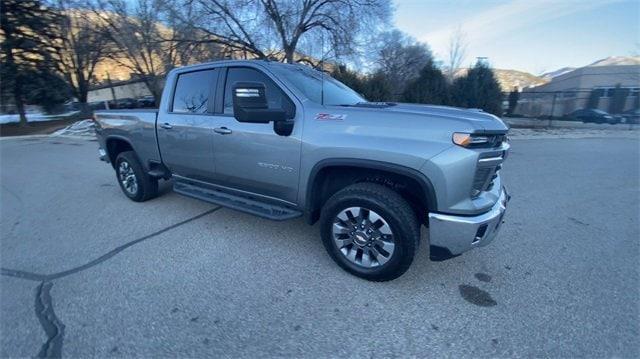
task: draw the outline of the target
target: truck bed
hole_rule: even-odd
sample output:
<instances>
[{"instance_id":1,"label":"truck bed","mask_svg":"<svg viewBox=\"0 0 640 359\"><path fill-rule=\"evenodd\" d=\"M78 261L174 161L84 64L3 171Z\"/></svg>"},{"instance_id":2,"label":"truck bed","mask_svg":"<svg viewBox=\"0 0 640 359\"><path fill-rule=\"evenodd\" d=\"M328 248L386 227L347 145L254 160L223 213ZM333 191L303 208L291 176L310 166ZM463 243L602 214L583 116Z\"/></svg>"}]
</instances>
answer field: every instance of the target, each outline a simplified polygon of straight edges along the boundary
<instances>
[{"instance_id":1,"label":"truck bed","mask_svg":"<svg viewBox=\"0 0 640 359\"><path fill-rule=\"evenodd\" d=\"M107 138L111 140L119 140L127 142L134 150L140 158L144 158L150 161L155 161L160 162L160 154L158 149L156 133L156 122L158 111L157 109L130 109L128 110L110 110L96 111L94 116L96 123L96 131L99 135L98 138L102 141ZM108 149L109 144L105 143L101 143L102 148ZM143 166L149 166L147 161Z\"/></svg>"}]
</instances>

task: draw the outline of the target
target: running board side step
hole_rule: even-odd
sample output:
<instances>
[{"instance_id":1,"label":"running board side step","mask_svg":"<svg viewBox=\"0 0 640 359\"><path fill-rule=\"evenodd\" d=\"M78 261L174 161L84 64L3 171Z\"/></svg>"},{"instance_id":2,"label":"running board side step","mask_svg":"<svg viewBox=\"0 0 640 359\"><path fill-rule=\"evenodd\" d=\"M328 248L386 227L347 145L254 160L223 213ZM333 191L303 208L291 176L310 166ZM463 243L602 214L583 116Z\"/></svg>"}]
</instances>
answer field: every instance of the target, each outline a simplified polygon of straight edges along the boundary
<instances>
[{"instance_id":1,"label":"running board side step","mask_svg":"<svg viewBox=\"0 0 640 359\"><path fill-rule=\"evenodd\" d=\"M175 192L183 195L219 205L269 219L278 221L296 218L301 216L302 212L283 206L264 202L224 192L220 190L210 189L180 181L176 181L173 186Z\"/></svg>"}]
</instances>

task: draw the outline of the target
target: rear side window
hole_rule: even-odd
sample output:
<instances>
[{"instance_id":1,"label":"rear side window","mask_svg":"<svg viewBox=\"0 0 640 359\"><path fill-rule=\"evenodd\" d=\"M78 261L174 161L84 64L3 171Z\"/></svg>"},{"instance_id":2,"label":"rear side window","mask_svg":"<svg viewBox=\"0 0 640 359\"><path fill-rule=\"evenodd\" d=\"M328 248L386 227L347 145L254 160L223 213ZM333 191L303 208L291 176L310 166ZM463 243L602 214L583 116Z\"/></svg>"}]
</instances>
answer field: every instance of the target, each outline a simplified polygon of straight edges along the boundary
<instances>
[{"instance_id":1,"label":"rear side window","mask_svg":"<svg viewBox=\"0 0 640 359\"><path fill-rule=\"evenodd\" d=\"M218 72L215 68L210 70L205 70L180 74L177 81L172 106L172 112L183 113L203 114L208 112L208 106L213 96L212 92L215 88Z\"/></svg>"},{"instance_id":2,"label":"rear side window","mask_svg":"<svg viewBox=\"0 0 640 359\"><path fill-rule=\"evenodd\" d=\"M224 114L233 114L232 86L237 82L244 82L248 81L257 82L261 82L265 84L266 95L269 109L283 109L292 117L295 112L295 106L282 90L267 76L263 73L253 68L240 67L236 68L229 68L225 85L224 106Z\"/></svg>"}]
</instances>

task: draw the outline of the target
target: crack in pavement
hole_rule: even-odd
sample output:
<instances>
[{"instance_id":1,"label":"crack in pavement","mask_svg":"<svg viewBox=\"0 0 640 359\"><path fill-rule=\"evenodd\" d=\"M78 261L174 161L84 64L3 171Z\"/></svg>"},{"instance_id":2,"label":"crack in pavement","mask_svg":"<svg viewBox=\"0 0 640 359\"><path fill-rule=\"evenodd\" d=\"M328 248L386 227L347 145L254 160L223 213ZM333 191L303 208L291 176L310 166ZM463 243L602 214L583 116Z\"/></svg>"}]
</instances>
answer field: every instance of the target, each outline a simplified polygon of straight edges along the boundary
<instances>
[{"instance_id":1,"label":"crack in pavement","mask_svg":"<svg viewBox=\"0 0 640 359\"><path fill-rule=\"evenodd\" d=\"M53 307L50 293L53 283L49 282L42 282L38 288L35 300L35 312L38 319L47 336L47 340L42 346L37 356L40 358L60 358L62 354L62 349L65 325L56 317Z\"/></svg>"},{"instance_id":2,"label":"crack in pavement","mask_svg":"<svg viewBox=\"0 0 640 359\"><path fill-rule=\"evenodd\" d=\"M7 276L36 281L50 281L68 276L69 275L83 271L104 262L128 248L136 244L169 231L185 224L203 217L216 211L223 208L219 206L195 216L174 224L165 228L126 243L91 261L84 264L68 270L51 274L41 274L24 271L5 268L0 268L0 274Z\"/></svg>"},{"instance_id":3,"label":"crack in pavement","mask_svg":"<svg viewBox=\"0 0 640 359\"><path fill-rule=\"evenodd\" d=\"M105 254L83 265L64 271L48 275L47 276L48 281L61 278L90 268L99 264L111 258L126 249L136 244L169 231L185 224L203 217L216 211L223 208L219 206L195 216L182 221L150 234L139 238L120 246Z\"/></svg>"},{"instance_id":4,"label":"crack in pavement","mask_svg":"<svg viewBox=\"0 0 640 359\"><path fill-rule=\"evenodd\" d=\"M77 267L61 272L50 274L41 274L24 271L5 268L0 268L0 275L41 282L37 289L35 301L35 313L47 337L47 341L42 346L37 356L49 358L57 358L61 357L65 326L56 316L53 310L53 306L50 291L53 285L52 281L61 278L83 271L104 262L130 247L141 242L169 231L185 224L203 217L216 211L223 207L219 206L177 223L119 246L105 254L91 261Z\"/></svg>"},{"instance_id":5,"label":"crack in pavement","mask_svg":"<svg viewBox=\"0 0 640 359\"><path fill-rule=\"evenodd\" d=\"M17 226L20 222L22 218L23 214L24 203L21 197L14 191L8 187L4 184L0 184L0 189L1 189L9 194L13 197L15 198L19 205L16 218L15 218L11 227L7 235L8 236L12 235L15 230Z\"/></svg>"},{"instance_id":6,"label":"crack in pavement","mask_svg":"<svg viewBox=\"0 0 640 359\"><path fill-rule=\"evenodd\" d=\"M0 273L1 275L13 277L28 280L37 281L39 282L46 281L48 277L47 275L29 272L4 268L0 268Z\"/></svg>"}]
</instances>

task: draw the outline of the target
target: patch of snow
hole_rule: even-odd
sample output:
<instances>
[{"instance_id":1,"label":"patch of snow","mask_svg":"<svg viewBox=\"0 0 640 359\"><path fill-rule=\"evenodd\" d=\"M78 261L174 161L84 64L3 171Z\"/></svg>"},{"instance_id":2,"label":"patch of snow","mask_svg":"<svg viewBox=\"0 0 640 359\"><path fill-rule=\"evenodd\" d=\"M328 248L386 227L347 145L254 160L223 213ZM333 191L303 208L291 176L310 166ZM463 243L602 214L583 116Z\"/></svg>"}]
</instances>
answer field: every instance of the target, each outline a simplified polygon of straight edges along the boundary
<instances>
[{"instance_id":1,"label":"patch of snow","mask_svg":"<svg viewBox=\"0 0 640 359\"><path fill-rule=\"evenodd\" d=\"M64 113L53 115L49 115L38 112L26 112L27 122L38 122L58 120L62 119L66 117L75 115L79 113L79 111L72 111ZM0 124L15 123L19 122L19 114L4 114L0 116Z\"/></svg>"},{"instance_id":2,"label":"patch of snow","mask_svg":"<svg viewBox=\"0 0 640 359\"><path fill-rule=\"evenodd\" d=\"M573 71L577 69L574 67L564 67L557 70L549 72L544 73L539 77L550 80L554 78Z\"/></svg>"},{"instance_id":3,"label":"patch of snow","mask_svg":"<svg viewBox=\"0 0 640 359\"><path fill-rule=\"evenodd\" d=\"M95 123L92 119L87 119L76 122L68 126L53 133L52 135L57 136L74 136L91 137L95 137Z\"/></svg>"}]
</instances>

